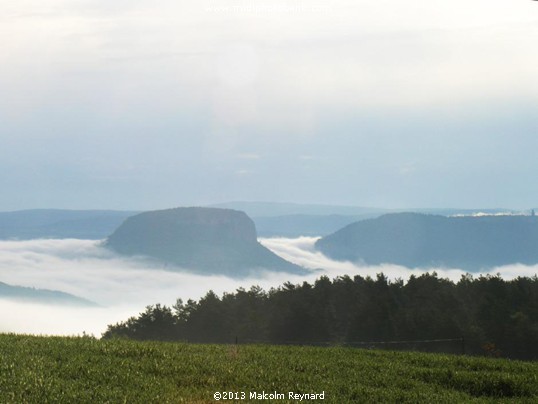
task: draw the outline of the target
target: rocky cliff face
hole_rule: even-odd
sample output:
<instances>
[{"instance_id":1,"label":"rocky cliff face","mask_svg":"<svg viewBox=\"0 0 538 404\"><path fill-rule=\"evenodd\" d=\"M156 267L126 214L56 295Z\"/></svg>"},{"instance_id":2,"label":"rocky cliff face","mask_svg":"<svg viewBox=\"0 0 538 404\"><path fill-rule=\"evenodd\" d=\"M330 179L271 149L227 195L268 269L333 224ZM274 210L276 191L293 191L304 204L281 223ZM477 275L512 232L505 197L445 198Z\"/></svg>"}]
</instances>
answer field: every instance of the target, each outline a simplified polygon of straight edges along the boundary
<instances>
[{"instance_id":1,"label":"rocky cliff face","mask_svg":"<svg viewBox=\"0 0 538 404\"><path fill-rule=\"evenodd\" d=\"M201 273L222 274L233 276L244 276L257 271L263 270L293 272L303 272L301 268L282 259L258 243L255 226L251 219L243 212L227 209L190 207L147 212L128 218L107 240L105 245L116 252L127 255L144 255L190 270Z\"/></svg>"}]
</instances>

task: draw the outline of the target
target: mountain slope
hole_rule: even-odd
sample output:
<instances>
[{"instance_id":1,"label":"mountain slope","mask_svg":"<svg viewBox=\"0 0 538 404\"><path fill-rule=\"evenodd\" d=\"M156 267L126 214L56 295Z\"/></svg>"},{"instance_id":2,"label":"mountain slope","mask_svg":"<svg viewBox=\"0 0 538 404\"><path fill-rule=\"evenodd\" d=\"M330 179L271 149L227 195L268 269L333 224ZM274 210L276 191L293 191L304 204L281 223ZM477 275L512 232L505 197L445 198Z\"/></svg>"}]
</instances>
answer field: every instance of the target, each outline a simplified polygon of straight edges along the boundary
<instances>
[{"instance_id":1,"label":"mountain slope","mask_svg":"<svg viewBox=\"0 0 538 404\"><path fill-rule=\"evenodd\" d=\"M46 304L85 306L98 306L94 302L60 291L17 286L13 286L0 282L0 299L4 299L28 302Z\"/></svg>"},{"instance_id":2,"label":"mountain slope","mask_svg":"<svg viewBox=\"0 0 538 404\"><path fill-rule=\"evenodd\" d=\"M106 241L105 246L119 253L127 255L144 255L185 268L208 274L224 274L234 276L245 276L250 273L264 269L274 271L302 273L303 269L279 257L258 243L255 226L251 219L243 212L225 209L190 207L147 212L128 218Z\"/></svg>"},{"instance_id":3,"label":"mountain slope","mask_svg":"<svg viewBox=\"0 0 538 404\"><path fill-rule=\"evenodd\" d=\"M515 263L530 264L538 264L538 218L531 216L448 217L410 213L387 214L378 218L357 222L319 240L316 244L317 249L333 259L346 260L368 264L392 263L412 267L426 267L437 266L461 268L465 270L474 271Z\"/></svg>"}]
</instances>

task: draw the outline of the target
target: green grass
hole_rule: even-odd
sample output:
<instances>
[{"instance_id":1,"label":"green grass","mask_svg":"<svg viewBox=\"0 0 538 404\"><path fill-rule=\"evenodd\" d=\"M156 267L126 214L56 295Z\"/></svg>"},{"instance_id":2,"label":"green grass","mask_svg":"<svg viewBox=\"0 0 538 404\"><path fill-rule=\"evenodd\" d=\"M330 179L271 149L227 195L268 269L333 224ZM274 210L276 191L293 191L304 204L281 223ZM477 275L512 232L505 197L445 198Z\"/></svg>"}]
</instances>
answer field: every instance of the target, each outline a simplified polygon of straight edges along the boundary
<instances>
[{"instance_id":1,"label":"green grass","mask_svg":"<svg viewBox=\"0 0 538 404\"><path fill-rule=\"evenodd\" d=\"M92 338L40 337L13 335L0 335L0 403L214 403L213 394L217 391L245 392L247 399L242 402L254 402L248 399L250 392L272 392L325 393L325 402L338 403L361 402L417 402L434 403L477 402L538 402L538 363L446 355L365 350L335 347L329 348L285 346L251 346L200 345L176 343L139 342L124 340L97 340ZM240 402L236 400L221 400L221 402ZM286 402L289 400L271 401L264 402Z\"/></svg>"}]
</instances>

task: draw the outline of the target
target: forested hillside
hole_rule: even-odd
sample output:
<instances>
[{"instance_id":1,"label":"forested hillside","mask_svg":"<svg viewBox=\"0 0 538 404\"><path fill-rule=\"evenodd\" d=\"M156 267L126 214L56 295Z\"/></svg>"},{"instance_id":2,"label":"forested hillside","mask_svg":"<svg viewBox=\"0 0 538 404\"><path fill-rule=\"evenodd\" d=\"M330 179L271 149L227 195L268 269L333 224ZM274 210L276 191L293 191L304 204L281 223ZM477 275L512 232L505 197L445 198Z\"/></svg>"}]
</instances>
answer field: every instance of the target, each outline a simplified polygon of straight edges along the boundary
<instances>
[{"instance_id":1,"label":"forested hillside","mask_svg":"<svg viewBox=\"0 0 538 404\"><path fill-rule=\"evenodd\" d=\"M256 228L252 220L243 212L227 209L188 207L145 212L129 218L107 238L105 246L120 254L129 255L145 255L171 265L170 269L185 269L204 274L223 274L234 277L242 277L261 271L277 271L293 273L305 273L304 269L281 258L260 244L257 240Z\"/></svg>"},{"instance_id":2,"label":"forested hillside","mask_svg":"<svg viewBox=\"0 0 538 404\"><path fill-rule=\"evenodd\" d=\"M172 308L158 305L147 307L145 312L122 323L109 326L103 337L126 337L135 339L176 340L199 342L229 343L237 339L241 342L259 342L277 344L342 344L400 349L414 349L460 353L464 348L466 353L528 359L538 359L538 278L518 278L507 282L498 276L482 276L475 279L468 275L456 283L438 277L433 273L410 278L405 284L402 280L390 282L381 273L376 279L344 276L331 280L323 276L313 284L294 285L289 283L267 292L258 287L218 296L211 292L198 301L179 302ZM455 341L406 343L385 345L373 342L431 340L451 339Z\"/></svg>"},{"instance_id":3,"label":"forested hillside","mask_svg":"<svg viewBox=\"0 0 538 404\"><path fill-rule=\"evenodd\" d=\"M441 267L459 268L469 271L477 271L503 265L519 263L529 265L538 264L538 216L515 216L450 217L412 213L386 214L378 218L359 221L317 241L316 248L327 256L337 260L346 260L372 265L391 263L413 268L418 267L436 268Z\"/></svg>"}]
</instances>

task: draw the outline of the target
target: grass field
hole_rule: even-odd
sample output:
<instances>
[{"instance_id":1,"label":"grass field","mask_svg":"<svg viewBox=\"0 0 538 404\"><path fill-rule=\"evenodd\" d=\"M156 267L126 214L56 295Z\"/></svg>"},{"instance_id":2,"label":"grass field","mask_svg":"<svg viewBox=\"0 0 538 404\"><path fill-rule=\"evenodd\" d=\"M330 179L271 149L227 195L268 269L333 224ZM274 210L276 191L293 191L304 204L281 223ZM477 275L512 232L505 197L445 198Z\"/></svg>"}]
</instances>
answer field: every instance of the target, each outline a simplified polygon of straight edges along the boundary
<instances>
[{"instance_id":1,"label":"grass field","mask_svg":"<svg viewBox=\"0 0 538 404\"><path fill-rule=\"evenodd\" d=\"M362 402L423 402L434 403L475 402L538 402L538 363L445 355L365 350L335 347L329 348L286 346L241 345L237 346L146 342L119 340L97 340L92 338L40 337L0 334L0 403L215 403L214 392L233 392L234 399L220 402L291 402L288 393L324 393L324 402L339 403ZM286 399L256 400L249 395L253 392L258 394L281 393Z\"/></svg>"}]
</instances>

